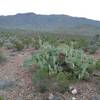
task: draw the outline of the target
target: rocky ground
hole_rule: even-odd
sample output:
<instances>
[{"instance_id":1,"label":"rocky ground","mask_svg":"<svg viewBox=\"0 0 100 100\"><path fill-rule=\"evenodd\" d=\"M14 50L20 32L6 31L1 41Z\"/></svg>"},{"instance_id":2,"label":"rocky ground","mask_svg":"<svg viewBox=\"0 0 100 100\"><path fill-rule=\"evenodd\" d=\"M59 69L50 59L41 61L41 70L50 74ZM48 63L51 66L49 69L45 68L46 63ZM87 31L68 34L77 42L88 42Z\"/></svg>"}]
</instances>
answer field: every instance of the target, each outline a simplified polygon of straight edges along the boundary
<instances>
[{"instance_id":1,"label":"rocky ground","mask_svg":"<svg viewBox=\"0 0 100 100\"><path fill-rule=\"evenodd\" d=\"M30 73L28 71L24 70L24 68L20 66L24 63L22 62L26 59L25 58L30 54L25 52L23 53L10 53L9 51L9 56L7 61L4 65L0 65L0 96L2 96L6 99L4 100L33 100L32 97L33 99L32 95L33 97L32 88L32 84L30 76Z\"/></svg>"},{"instance_id":2,"label":"rocky ground","mask_svg":"<svg viewBox=\"0 0 100 100\"><path fill-rule=\"evenodd\" d=\"M47 99L43 97L45 97L49 94L48 93L42 94L44 95L38 94L36 93L34 87L32 86L31 77L31 73L23 67L20 65L22 65L25 58L29 56L31 52L31 49L30 51L26 51L18 53L16 52L12 53L11 51L7 51L8 57L8 59L6 63L2 65L0 65L0 96L3 96L4 98L4 100L47 100ZM95 75L94 77L93 74L90 79L90 80L78 82L78 83L70 85L76 88L78 93L75 95L70 94L72 93L67 92L63 95L59 96L63 98L60 100L100 100L100 82L99 78L98 81ZM100 72L98 71L94 72L99 75L100 75ZM95 53L94 58L96 58L95 54L96 55L100 55ZM61 99L56 99L59 100ZM60 95L59 93L58 95ZM54 100L56 100L55 98Z\"/></svg>"}]
</instances>

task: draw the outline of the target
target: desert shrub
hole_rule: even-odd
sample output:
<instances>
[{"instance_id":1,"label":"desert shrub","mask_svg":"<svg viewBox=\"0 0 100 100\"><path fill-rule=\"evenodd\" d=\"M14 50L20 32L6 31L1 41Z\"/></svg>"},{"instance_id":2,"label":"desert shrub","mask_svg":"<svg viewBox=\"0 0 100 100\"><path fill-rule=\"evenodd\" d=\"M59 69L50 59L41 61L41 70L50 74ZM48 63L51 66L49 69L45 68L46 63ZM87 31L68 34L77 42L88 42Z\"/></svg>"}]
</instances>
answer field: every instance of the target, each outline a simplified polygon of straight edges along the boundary
<instances>
[{"instance_id":1,"label":"desert shrub","mask_svg":"<svg viewBox=\"0 0 100 100\"><path fill-rule=\"evenodd\" d=\"M6 59L6 57L5 56L2 48L0 48L0 64L2 64Z\"/></svg>"},{"instance_id":2,"label":"desert shrub","mask_svg":"<svg viewBox=\"0 0 100 100\"><path fill-rule=\"evenodd\" d=\"M95 65L96 69L100 70L100 59L98 60L97 60Z\"/></svg>"},{"instance_id":3,"label":"desert shrub","mask_svg":"<svg viewBox=\"0 0 100 100\"><path fill-rule=\"evenodd\" d=\"M9 42L6 42L4 45L4 47L8 49L12 49L13 47L13 43Z\"/></svg>"},{"instance_id":4,"label":"desert shrub","mask_svg":"<svg viewBox=\"0 0 100 100\"><path fill-rule=\"evenodd\" d=\"M3 96L0 96L0 100L4 100Z\"/></svg>"},{"instance_id":5,"label":"desert shrub","mask_svg":"<svg viewBox=\"0 0 100 100\"><path fill-rule=\"evenodd\" d=\"M46 69L42 70L43 69L36 69L38 70L34 73L32 79L34 87L35 85L36 90L42 93L46 92L48 89L48 73Z\"/></svg>"},{"instance_id":6,"label":"desert shrub","mask_svg":"<svg viewBox=\"0 0 100 100\"><path fill-rule=\"evenodd\" d=\"M54 91L57 91L55 92L60 91L58 92L63 93L67 90L68 90L69 85L71 82L71 80L70 82L68 78L70 77L67 75L70 75L66 73L66 74L62 72L61 72L59 73L55 76L53 78L54 82L52 82L52 84Z\"/></svg>"},{"instance_id":7,"label":"desert shrub","mask_svg":"<svg viewBox=\"0 0 100 100\"><path fill-rule=\"evenodd\" d=\"M36 69L38 70L34 73L32 78L33 84L38 92L39 92L43 93L47 91L58 92L63 93L67 90L69 85L69 80L68 82L66 74L62 73L60 73L55 76L48 76L48 70L46 70Z\"/></svg>"},{"instance_id":8,"label":"desert shrub","mask_svg":"<svg viewBox=\"0 0 100 100\"><path fill-rule=\"evenodd\" d=\"M4 44L2 40L0 40L0 47L3 47L3 43Z\"/></svg>"},{"instance_id":9,"label":"desert shrub","mask_svg":"<svg viewBox=\"0 0 100 100\"><path fill-rule=\"evenodd\" d=\"M95 43L94 45L90 45L88 48L88 52L91 54L94 54L98 48L98 47Z\"/></svg>"},{"instance_id":10,"label":"desert shrub","mask_svg":"<svg viewBox=\"0 0 100 100\"><path fill-rule=\"evenodd\" d=\"M24 44L19 40L17 41L16 41L13 43L14 47L14 49L15 47L17 51L20 51L24 49Z\"/></svg>"},{"instance_id":11,"label":"desert shrub","mask_svg":"<svg viewBox=\"0 0 100 100\"><path fill-rule=\"evenodd\" d=\"M29 47L32 42L32 38L27 36L28 37L25 37L21 39L23 44L27 47L25 48L29 48Z\"/></svg>"},{"instance_id":12,"label":"desert shrub","mask_svg":"<svg viewBox=\"0 0 100 100\"><path fill-rule=\"evenodd\" d=\"M100 35L98 34L96 35L92 38L88 47L88 50L90 54L94 54L99 47L100 49Z\"/></svg>"},{"instance_id":13,"label":"desert shrub","mask_svg":"<svg viewBox=\"0 0 100 100\"><path fill-rule=\"evenodd\" d=\"M3 43L0 43L0 47L3 47Z\"/></svg>"}]
</instances>

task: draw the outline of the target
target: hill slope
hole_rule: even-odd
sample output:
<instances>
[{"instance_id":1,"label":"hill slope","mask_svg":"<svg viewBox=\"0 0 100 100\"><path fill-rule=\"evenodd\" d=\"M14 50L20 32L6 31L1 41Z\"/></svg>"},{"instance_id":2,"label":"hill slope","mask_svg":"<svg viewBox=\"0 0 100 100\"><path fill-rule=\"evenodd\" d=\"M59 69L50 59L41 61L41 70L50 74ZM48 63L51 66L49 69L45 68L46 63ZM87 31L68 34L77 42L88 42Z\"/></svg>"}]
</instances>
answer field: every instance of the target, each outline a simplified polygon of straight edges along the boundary
<instances>
[{"instance_id":1,"label":"hill slope","mask_svg":"<svg viewBox=\"0 0 100 100\"><path fill-rule=\"evenodd\" d=\"M98 21L88 19L84 18L75 17L64 15L38 15L34 13L23 13L25 14L20 14L9 16L0 16L0 28L3 29L23 29L37 31L45 31L62 32L72 34L98 34L96 33L100 34L100 22Z\"/></svg>"}]
</instances>

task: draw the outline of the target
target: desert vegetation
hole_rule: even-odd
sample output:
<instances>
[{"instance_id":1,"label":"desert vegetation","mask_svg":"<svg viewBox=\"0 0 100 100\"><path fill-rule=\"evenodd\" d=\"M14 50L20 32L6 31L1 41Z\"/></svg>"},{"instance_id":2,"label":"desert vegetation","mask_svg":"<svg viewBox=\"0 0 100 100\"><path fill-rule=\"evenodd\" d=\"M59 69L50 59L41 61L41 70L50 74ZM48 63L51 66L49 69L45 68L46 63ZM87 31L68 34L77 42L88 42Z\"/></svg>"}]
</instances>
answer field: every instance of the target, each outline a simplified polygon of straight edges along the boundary
<instances>
[{"instance_id":1,"label":"desert vegetation","mask_svg":"<svg viewBox=\"0 0 100 100\"><path fill-rule=\"evenodd\" d=\"M92 79L92 77L96 76L97 78L95 79L99 80L100 75L95 74L95 71L100 72L100 58L96 60L94 60L93 55L97 53L95 52L100 49L100 35L91 36L71 35L53 33L49 33L45 32L44 33L40 32L34 32L29 35L29 34L6 32L1 32L0 35L0 64L5 63L5 64L9 62L6 62L7 58L9 61L9 55L7 55L7 52L10 52L11 54L15 53L19 54L27 52L28 54L25 58L20 66L23 68L27 69L30 71L27 73L31 73L31 76L29 77L32 82L32 87L34 87L36 93L44 94L48 92L48 96L43 96L43 98L45 97L49 98L50 95L55 96L55 93L59 93L63 95L67 92L72 94L73 95L74 94L72 91L74 87L70 87L74 84L76 84L80 82L87 82ZM76 88L75 90L75 97L78 93L78 91ZM61 99L49 99L50 100L63 100ZM54 98L59 98L61 97L57 96ZM28 99L31 100L35 100L34 98L32 99ZM67 96L66 95L65 100L66 100ZM47 99L43 99L43 100L47 100ZM42 98L42 96L39 97ZM42 99L37 99L40 100Z\"/></svg>"}]
</instances>

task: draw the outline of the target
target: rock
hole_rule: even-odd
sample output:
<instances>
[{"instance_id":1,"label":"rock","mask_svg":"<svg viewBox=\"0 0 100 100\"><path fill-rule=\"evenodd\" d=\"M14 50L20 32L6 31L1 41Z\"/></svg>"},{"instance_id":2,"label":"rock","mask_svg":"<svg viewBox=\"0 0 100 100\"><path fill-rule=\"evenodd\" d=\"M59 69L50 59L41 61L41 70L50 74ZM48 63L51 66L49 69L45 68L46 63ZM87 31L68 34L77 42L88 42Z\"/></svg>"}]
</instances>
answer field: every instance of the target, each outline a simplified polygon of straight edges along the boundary
<instances>
[{"instance_id":1,"label":"rock","mask_svg":"<svg viewBox=\"0 0 100 100\"><path fill-rule=\"evenodd\" d=\"M69 89L69 91L73 90L74 88L70 86Z\"/></svg>"},{"instance_id":2,"label":"rock","mask_svg":"<svg viewBox=\"0 0 100 100\"><path fill-rule=\"evenodd\" d=\"M100 95L97 95L94 97L93 98L92 100L100 100Z\"/></svg>"},{"instance_id":3,"label":"rock","mask_svg":"<svg viewBox=\"0 0 100 100\"><path fill-rule=\"evenodd\" d=\"M74 95L75 95L79 92L76 91L78 90L73 87L69 87L69 92Z\"/></svg>"},{"instance_id":4,"label":"rock","mask_svg":"<svg viewBox=\"0 0 100 100\"><path fill-rule=\"evenodd\" d=\"M71 100L76 100L75 96L74 98L73 96Z\"/></svg>"},{"instance_id":5,"label":"rock","mask_svg":"<svg viewBox=\"0 0 100 100\"><path fill-rule=\"evenodd\" d=\"M78 90L74 89L70 92L74 95L78 94L77 93L77 91Z\"/></svg>"},{"instance_id":6,"label":"rock","mask_svg":"<svg viewBox=\"0 0 100 100\"><path fill-rule=\"evenodd\" d=\"M4 80L0 80L0 89L6 89L10 87L14 86L15 82L13 81Z\"/></svg>"}]
</instances>

